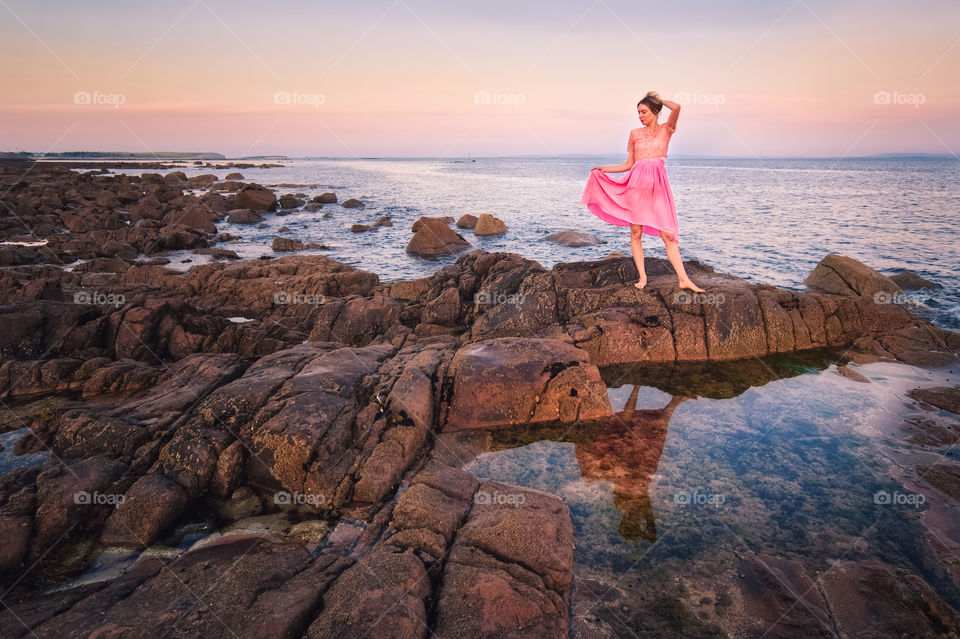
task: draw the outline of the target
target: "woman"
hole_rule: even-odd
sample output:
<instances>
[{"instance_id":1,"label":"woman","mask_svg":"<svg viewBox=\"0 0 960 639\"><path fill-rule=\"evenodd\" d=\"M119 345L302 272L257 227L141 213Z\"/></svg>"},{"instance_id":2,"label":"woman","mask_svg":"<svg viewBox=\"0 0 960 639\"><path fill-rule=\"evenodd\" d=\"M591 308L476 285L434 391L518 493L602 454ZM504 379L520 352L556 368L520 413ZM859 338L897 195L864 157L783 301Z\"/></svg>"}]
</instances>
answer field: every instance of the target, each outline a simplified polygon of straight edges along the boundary
<instances>
[{"instance_id":1,"label":"woman","mask_svg":"<svg viewBox=\"0 0 960 639\"><path fill-rule=\"evenodd\" d=\"M668 258L678 276L680 288L701 292L705 291L692 282L685 271L678 247L678 226L676 209L665 168L665 160L670 139L675 131L681 105L671 101L664 101L652 90L636 106L643 127L632 130L627 144L628 159L617 166L593 166L580 202L602 220L618 226L630 226L632 254L640 277L635 286L642 290L646 284L642 240L643 233L663 239ZM657 121L663 105L672 110L667 121L663 126ZM605 174L630 170L624 181L618 181Z\"/></svg>"}]
</instances>

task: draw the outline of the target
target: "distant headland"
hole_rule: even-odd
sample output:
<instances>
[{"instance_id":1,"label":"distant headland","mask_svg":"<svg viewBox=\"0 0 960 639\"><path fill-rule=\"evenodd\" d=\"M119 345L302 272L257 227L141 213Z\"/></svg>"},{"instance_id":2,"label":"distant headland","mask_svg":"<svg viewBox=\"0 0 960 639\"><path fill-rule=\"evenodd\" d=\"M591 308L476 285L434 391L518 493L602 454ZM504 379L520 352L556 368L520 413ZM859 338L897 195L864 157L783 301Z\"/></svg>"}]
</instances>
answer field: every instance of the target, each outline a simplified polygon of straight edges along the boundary
<instances>
[{"instance_id":1,"label":"distant headland","mask_svg":"<svg viewBox=\"0 0 960 639\"><path fill-rule=\"evenodd\" d=\"M20 152L0 152L0 159L66 160L192 160L227 160L226 156L220 153L208 152L111 152L89 151L56 152L36 153L22 151ZM286 160L288 156L278 155L263 155L261 156L248 156L231 159L246 160Z\"/></svg>"}]
</instances>

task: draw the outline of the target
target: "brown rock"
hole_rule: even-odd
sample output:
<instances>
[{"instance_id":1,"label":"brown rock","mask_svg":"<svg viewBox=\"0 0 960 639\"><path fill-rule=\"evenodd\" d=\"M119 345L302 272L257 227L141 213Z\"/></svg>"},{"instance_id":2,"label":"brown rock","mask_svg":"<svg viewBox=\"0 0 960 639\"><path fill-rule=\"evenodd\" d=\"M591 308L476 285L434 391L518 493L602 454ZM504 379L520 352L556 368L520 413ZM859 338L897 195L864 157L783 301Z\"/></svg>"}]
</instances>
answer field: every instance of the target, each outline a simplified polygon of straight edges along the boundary
<instances>
[{"instance_id":1,"label":"brown rock","mask_svg":"<svg viewBox=\"0 0 960 639\"><path fill-rule=\"evenodd\" d=\"M137 547L146 547L156 539L158 535L177 519L189 502L187 490L178 483L160 474L149 474L137 480L124 496L123 502L118 505L106 523L101 539L104 544Z\"/></svg>"},{"instance_id":2,"label":"brown rock","mask_svg":"<svg viewBox=\"0 0 960 639\"><path fill-rule=\"evenodd\" d=\"M440 221L447 225L453 222L453 217L449 216L437 217L421 216L412 225L411 229L414 233L418 231L422 225L431 221Z\"/></svg>"},{"instance_id":3,"label":"brown rock","mask_svg":"<svg viewBox=\"0 0 960 639\"><path fill-rule=\"evenodd\" d=\"M943 423L937 420L920 417L916 417L905 420L904 427L910 434L907 441L922 446L930 446L934 447L949 446L960 442L960 433L956 426Z\"/></svg>"},{"instance_id":4,"label":"brown rock","mask_svg":"<svg viewBox=\"0 0 960 639\"><path fill-rule=\"evenodd\" d=\"M327 247L323 244L311 243L306 244L298 240L290 238L275 238L272 243L272 250L279 252L288 252L312 249L322 249Z\"/></svg>"},{"instance_id":5,"label":"brown rock","mask_svg":"<svg viewBox=\"0 0 960 639\"><path fill-rule=\"evenodd\" d=\"M909 391L908 395L912 398L918 401L956 414L960 414L960 388L946 387L934 387L930 388L919 388Z\"/></svg>"},{"instance_id":6,"label":"brown rock","mask_svg":"<svg viewBox=\"0 0 960 639\"><path fill-rule=\"evenodd\" d=\"M214 259L220 260L221 259L228 259L237 260L241 258L239 256L235 251L227 249L207 247L192 250L192 253L200 255L209 255Z\"/></svg>"},{"instance_id":7,"label":"brown rock","mask_svg":"<svg viewBox=\"0 0 960 639\"><path fill-rule=\"evenodd\" d=\"M194 353L186 356L171 364L164 366L164 373L148 394L123 403L110 410L109 415L137 425L148 425L152 428L162 429L167 428L187 410L217 386L228 383L241 376L247 365L236 353Z\"/></svg>"},{"instance_id":8,"label":"brown rock","mask_svg":"<svg viewBox=\"0 0 960 639\"><path fill-rule=\"evenodd\" d=\"M169 225L182 225L206 233L216 233L216 227L212 219L212 215L208 209L201 206L192 206L182 211L172 211L164 216L164 222Z\"/></svg>"},{"instance_id":9,"label":"brown rock","mask_svg":"<svg viewBox=\"0 0 960 639\"><path fill-rule=\"evenodd\" d=\"M942 462L929 466L917 466L917 470L920 476L931 484L936 488L956 501L960 501L960 464Z\"/></svg>"},{"instance_id":10,"label":"brown rock","mask_svg":"<svg viewBox=\"0 0 960 639\"><path fill-rule=\"evenodd\" d=\"M231 315L245 315L252 310L268 312L278 307L276 295L282 295L279 305L287 306L284 302L295 302L294 295L314 295L317 299L358 295L370 295L379 282L378 276L322 255L298 255L269 260L253 260L230 264L210 264L194 267L185 277L186 282L206 303Z\"/></svg>"},{"instance_id":11,"label":"brown rock","mask_svg":"<svg viewBox=\"0 0 960 639\"><path fill-rule=\"evenodd\" d=\"M262 186L254 184L249 184L240 190L236 195L236 204L237 208L244 208L259 212L276 210L278 203L275 193L271 190Z\"/></svg>"},{"instance_id":12,"label":"brown rock","mask_svg":"<svg viewBox=\"0 0 960 639\"><path fill-rule=\"evenodd\" d=\"M212 496L222 499L226 498L234 492L242 478L242 473L245 467L246 457L242 442L235 441L220 452L215 470L209 481L208 491Z\"/></svg>"},{"instance_id":13,"label":"brown rock","mask_svg":"<svg viewBox=\"0 0 960 639\"><path fill-rule=\"evenodd\" d=\"M505 223L501 220L488 213L482 213L479 217L474 227L475 234L483 236L488 235L495 235L505 233L507 230Z\"/></svg>"},{"instance_id":14,"label":"brown rock","mask_svg":"<svg viewBox=\"0 0 960 639\"><path fill-rule=\"evenodd\" d=\"M485 279L480 289L473 297L475 315L471 335L474 340L496 337L554 337L558 335L557 299L551 274L544 272L536 262L519 265L517 269L504 270ZM518 286L514 284L518 276L523 277Z\"/></svg>"},{"instance_id":15,"label":"brown rock","mask_svg":"<svg viewBox=\"0 0 960 639\"><path fill-rule=\"evenodd\" d=\"M439 536L434 547L418 545L417 550L426 551L435 559L439 559L444 555L447 545L452 541L457 530L461 525L471 506L471 501L446 494L440 489L419 482L411 484L399 499L393 513L391 528L398 533L407 533L414 530L427 530ZM406 542L413 538L411 534L401 534L399 538L394 534L392 544L408 546Z\"/></svg>"},{"instance_id":16,"label":"brown rock","mask_svg":"<svg viewBox=\"0 0 960 639\"><path fill-rule=\"evenodd\" d=\"M138 253L137 249L129 244L113 240L109 240L96 249L97 253L103 257L116 258L124 260L131 260L135 259Z\"/></svg>"},{"instance_id":17,"label":"brown rock","mask_svg":"<svg viewBox=\"0 0 960 639\"><path fill-rule=\"evenodd\" d=\"M586 352L560 340L529 338L498 338L467 344L457 352L447 373L448 381L452 386L449 408L445 416L444 429L495 428L527 424L568 423L608 417L612 412L603 382L597 369L590 361Z\"/></svg>"},{"instance_id":18,"label":"brown rock","mask_svg":"<svg viewBox=\"0 0 960 639\"><path fill-rule=\"evenodd\" d=\"M97 397L109 397L120 399L128 397L153 386L163 372L160 368L132 359L121 359L114 362L107 360L92 371L89 377L83 384L82 391L84 399L91 399Z\"/></svg>"},{"instance_id":19,"label":"brown rock","mask_svg":"<svg viewBox=\"0 0 960 639\"><path fill-rule=\"evenodd\" d=\"M290 209L299 207L304 205L304 200L298 198L290 194L284 194L279 199L279 204L281 208L286 209Z\"/></svg>"},{"instance_id":20,"label":"brown rock","mask_svg":"<svg viewBox=\"0 0 960 639\"><path fill-rule=\"evenodd\" d=\"M671 326L664 316L643 313L629 308L609 308L596 312L578 316L576 325L584 328L570 332L575 344L591 355L589 360L599 366L608 366L647 361L673 361L676 356ZM686 346L695 360L698 349L705 359L705 341L702 317L690 322L693 327L686 327ZM644 300L643 309L658 306L658 300ZM685 318L684 314L678 313L674 319Z\"/></svg>"},{"instance_id":21,"label":"brown rock","mask_svg":"<svg viewBox=\"0 0 960 639\"><path fill-rule=\"evenodd\" d=\"M569 592L572 581L574 537L567 506L554 495L494 482L483 482L478 489L467 522L458 532L444 569L437 606L436 633L444 637L568 637Z\"/></svg>"},{"instance_id":22,"label":"brown rock","mask_svg":"<svg viewBox=\"0 0 960 639\"><path fill-rule=\"evenodd\" d=\"M187 182L189 186L193 188L202 187L209 187L220 178L213 174L202 174L188 178Z\"/></svg>"},{"instance_id":23,"label":"brown rock","mask_svg":"<svg viewBox=\"0 0 960 639\"><path fill-rule=\"evenodd\" d=\"M7 361L0 365L0 397L22 397L45 394L53 392L76 391L84 381L80 374L83 361L73 358L59 358L54 360Z\"/></svg>"},{"instance_id":24,"label":"brown rock","mask_svg":"<svg viewBox=\"0 0 960 639\"><path fill-rule=\"evenodd\" d=\"M33 518L31 514L16 516L2 514L0 518L0 534L4 540L4 544L0 544L0 572L12 572L21 566L29 548L30 539L33 528Z\"/></svg>"},{"instance_id":25,"label":"brown rock","mask_svg":"<svg viewBox=\"0 0 960 639\"><path fill-rule=\"evenodd\" d=\"M594 235L587 233L569 230L548 234L544 239L570 247L576 247L600 244L605 242Z\"/></svg>"},{"instance_id":26,"label":"brown rock","mask_svg":"<svg viewBox=\"0 0 960 639\"><path fill-rule=\"evenodd\" d=\"M449 325L457 325L463 312L459 291L456 287L451 287L446 289L438 296L425 305L421 318L422 322Z\"/></svg>"},{"instance_id":27,"label":"brown rock","mask_svg":"<svg viewBox=\"0 0 960 639\"><path fill-rule=\"evenodd\" d=\"M713 298L717 303L709 303L710 297L695 298L683 292L673 298L674 306L689 306L688 299L695 305L700 300L706 327L707 349L712 359L734 359L767 353L766 333L758 300L753 290L746 290L729 289L723 292L722 298L718 295Z\"/></svg>"},{"instance_id":28,"label":"brown rock","mask_svg":"<svg viewBox=\"0 0 960 639\"><path fill-rule=\"evenodd\" d=\"M456 222L456 226L460 228L469 229L473 229L477 225L478 217L471 214L463 214Z\"/></svg>"},{"instance_id":29,"label":"brown rock","mask_svg":"<svg viewBox=\"0 0 960 639\"><path fill-rule=\"evenodd\" d=\"M235 209L228 212L227 217L227 221L231 223L244 224L256 223L263 220L262 216L257 212L250 209Z\"/></svg>"},{"instance_id":30,"label":"brown rock","mask_svg":"<svg viewBox=\"0 0 960 639\"><path fill-rule=\"evenodd\" d=\"M430 220L418 226L414 235L406 247L406 252L425 257L431 258L441 255L458 252L471 247L470 243L461 236L450 229L446 222L439 220Z\"/></svg>"},{"instance_id":31,"label":"brown rock","mask_svg":"<svg viewBox=\"0 0 960 639\"><path fill-rule=\"evenodd\" d=\"M31 544L30 557L39 558L54 546L60 543L65 533L77 538L85 529L95 528L112 509L119 498L114 482L121 477L126 467L124 463L101 456L72 462L66 465L57 464L45 468L37 477L37 507L34 520L34 532Z\"/></svg>"},{"instance_id":32,"label":"brown rock","mask_svg":"<svg viewBox=\"0 0 960 639\"><path fill-rule=\"evenodd\" d=\"M204 238L204 232L197 229L191 228L178 224L172 224L162 230L156 243L155 248L174 250L191 249L206 246L207 242Z\"/></svg>"},{"instance_id":33,"label":"brown rock","mask_svg":"<svg viewBox=\"0 0 960 639\"><path fill-rule=\"evenodd\" d=\"M424 600L431 594L430 583L421 561L410 551L401 553L380 551L373 553L345 571L323 598L323 612L310 626L306 636L312 639L324 639L337 636L411 638L421 638L426 635L427 613Z\"/></svg>"},{"instance_id":34,"label":"brown rock","mask_svg":"<svg viewBox=\"0 0 960 639\"><path fill-rule=\"evenodd\" d=\"M402 307L396 300L382 295L376 295L370 298L357 297L345 302L325 304L309 338L310 341L334 341L351 345L361 345L369 343L392 327L401 315Z\"/></svg>"},{"instance_id":35,"label":"brown rock","mask_svg":"<svg viewBox=\"0 0 960 639\"><path fill-rule=\"evenodd\" d=\"M960 628L960 616L923 578L873 559L856 561L838 561L821 575L822 591L837 626L842 629L856 629L856 635L863 637L891 637L914 636L931 637L942 633L945 628Z\"/></svg>"},{"instance_id":36,"label":"brown rock","mask_svg":"<svg viewBox=\"0 0 960 639\"><path fill-rule=\"evenodd\" d=\"M903 289L913 290L920 289L928 289L943 288L940 284L931 281L924 278L915 272L909 270L905 270L890 277L892 281Z\"/></svg>"},{"instance_id":37,"label":"brown rock","mask_svg":"<svg viewBox=\"0 0 960 639\"><path fill-rule=\"evenodd\" d=\"M837 374L857 382L866 383L870 383L870 379L857 371L845 365L838 365L836 368L836 374Z\"/></svg>"},{"instance_id":38,"label":"brown rock","mask_svg":"<svg viewBox=\"0 0 960 639\"><path fill-rule=\"evenodd\" d=\"M36 636L134 636L150 639L166 637L239 637L262 639L300 637L320 605L321 598L331 583L351 561L334 556L312 558L302 545L270 543L262 539L240 536L189 552L168 563L158 558L144 560L113 582L82 593L91 597L74 605L63 605L64 594L59 593L47 604L48 610L34 626ZM197 606L197 593L203 593L203 606Z\"/></svg>"},{"instance_id":39,"label":"brown rock","mask_svg":"<svg viewBox=\"0 0 960 639\"><path fill-rule=\"evenodd\" d=\"M841 295L855 295L875 297L878 302L890 301L894 297L902 295L902 291L899 286L884 275L852 258L835 254L829 254L820 261L804 282L808 287L825 292Z\"/></svg>"},{"instance_id":40,"label":"brown rock","mask_svg":"<svg viewBox=\"0 0 960 639\"><path fill-rule=\"evenodd\" d=\"M100 207L104 209L113 209L118 208L121 204L120 200L116 196L116 195L110 191L104 189L98 192L95 198L95 203Z\"/></svg>"},{"instance_id":41,"label":"brown rock","mask_svg":"<svg viewBox=\"0 0 960 639\"><path fill-rule=\"evenodd\" d=\"M234 192L238 191L244 187L246 183L233 180L226 180L224 181L215 183L211 188L220 191L225 191Z\"/></svg>"},{"instance_id":42,"label":"brown rock","mask_svg":"<svg viewBox=\"0 0 960 639\"><path fill-rule=\"evenodd\" d=\"M122 273L129 269L131 265L129 261L118 257L113 258L96 258L84 263L78 264L71 270L76 273L101 272L118 273Z\"/></svg>"},{"instance_id":43,"label":"brown rock","mask_svg":"<svg viewBox=\"0 0 960 639\"><path fill-rule=\"evenodd\" d=\"M340 205L345 208L358 208L366 205L358 199L351 198L342 202Z\"/></svg>"},{"instance_id":44,"label":"brown rock","mask_svg":"<svg viewBox=\"0 0 960 639\"><path fill-rule=\"evenodd\" d=\"M357 404L358 386L364 377L376 371L380 364L395 351L391 346L378 345L359 348L340 348L329 351L323 349L295 375L291 377L252 421L242 425L240 434L250 455L247 465L247 475L251 483L311 496L312 505L321 510L331 510L339 486L349 472L358 452L355 440L354 421L361 407Z\"/></svg>"},{"instance_id":45,"label":"brown rock","mask_svg":"<svg viewBox=\"0 0 960 639\"><path fill-rule=\"evenodd\" d=\"M384 434L369 456L361 465L354 488L353 500L375 504L383 499L399 482L403 474L413 463L426 443L428 433L434 428L434 413L433 378L440 360L440 350L425 349L412 358L397 379L385 401L388 422L392 425Z\"/></svg>"}]
</instances>

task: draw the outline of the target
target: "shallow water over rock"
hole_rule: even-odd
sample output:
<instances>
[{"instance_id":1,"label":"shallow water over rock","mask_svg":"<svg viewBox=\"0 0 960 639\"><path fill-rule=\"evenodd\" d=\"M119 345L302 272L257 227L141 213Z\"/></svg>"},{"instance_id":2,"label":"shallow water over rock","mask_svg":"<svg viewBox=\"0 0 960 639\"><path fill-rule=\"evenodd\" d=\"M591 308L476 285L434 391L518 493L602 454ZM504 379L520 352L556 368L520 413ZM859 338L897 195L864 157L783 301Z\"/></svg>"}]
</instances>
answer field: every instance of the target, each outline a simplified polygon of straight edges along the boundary
<instances>
[{"instance_id":1,"label":"shallow water over rock","mask_svg":"<svg viewBox=\"0 0 960 639\"><path fill-rule=\"evenodd\" d=\"M50 457L49 451L41 451L19 456L15 455L15 443L28 432L29 428L26 427L0 434L0 477L16 469L32 467L40 465Z\"/></svg>"},{"instance_id":2,"label":"shallow water over rock","mask_svg":"<svg viewBox=\"0 0 960 639\"><path fill-rule=\"evenodd\" d=\"M926 370L891 362L851 367L869 379L868 383L837 374L838 353L815 353L807 356L754 359L722 364L603 371L615 417L588 427L497 430L484 435L486 450L464 467L475 476L553 492L569 505L576 537L576 571L571 608L573 635L640 637L703 636L788 637L830 636L873 628L877 636L928 636L960 628L954 611L936 606L941 601L960 608L960 573L951 567L960 557L960 509L956 498L936 489L957 490L958 449L916 443L917 423L942 434L960 426L957 415L922 407L906 395L911 388L956 383L958 370Z\"/></svg>"}]
</instances>

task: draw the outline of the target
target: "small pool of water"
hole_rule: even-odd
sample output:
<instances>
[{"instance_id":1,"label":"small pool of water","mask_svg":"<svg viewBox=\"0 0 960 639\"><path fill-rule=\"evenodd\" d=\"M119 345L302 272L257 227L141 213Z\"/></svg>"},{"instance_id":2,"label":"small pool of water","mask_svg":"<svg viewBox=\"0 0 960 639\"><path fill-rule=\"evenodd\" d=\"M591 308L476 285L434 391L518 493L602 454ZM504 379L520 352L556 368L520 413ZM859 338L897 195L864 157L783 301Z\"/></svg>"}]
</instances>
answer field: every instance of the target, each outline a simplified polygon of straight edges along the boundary
<instances>
[{"instance_id":1,"label":"small pool of water","mask_svg":"<svg viewBox=\"0 0 960 639\"><path fill-rule=\"evenodd\" d=\"M958 503L924 482L918 468L959 459L960 446L932 448L911 443L904 422L919 418L938 420L944 428L960 424L950 412L924 410L906 394L914 387L956 384L958 370L929 371L893 362L850 367L870 379L870 384L838 375L835 352L728 363L603 371L615 417L589 427L499 430L490 433L488 449L465 467L477 477L507 482L554 493L569 505L576 536L576 575L572 605L575 636L761 636L771 620L755 614L759 596L743 566L782 560L811 576L829 570L835 561L873 558L922 577L942 599L960 611L960 590L946 568L942 548L960 542ZM943 544L923 543L934 534L942 537Z\"/></svg>"},{"instance_id":2,"label":"small pool of water","mask_svg":"<svg viewBox=\"0 0 960 639\"><path fill-rule=\"evenodd\" d=\"M24 427L0 434L0 477L17 469L38 466L47 460L50 456L50 451L42 451L18 456L14 455L16 441L29 432L29 427Z\"/></svg>"}]
</instances>

